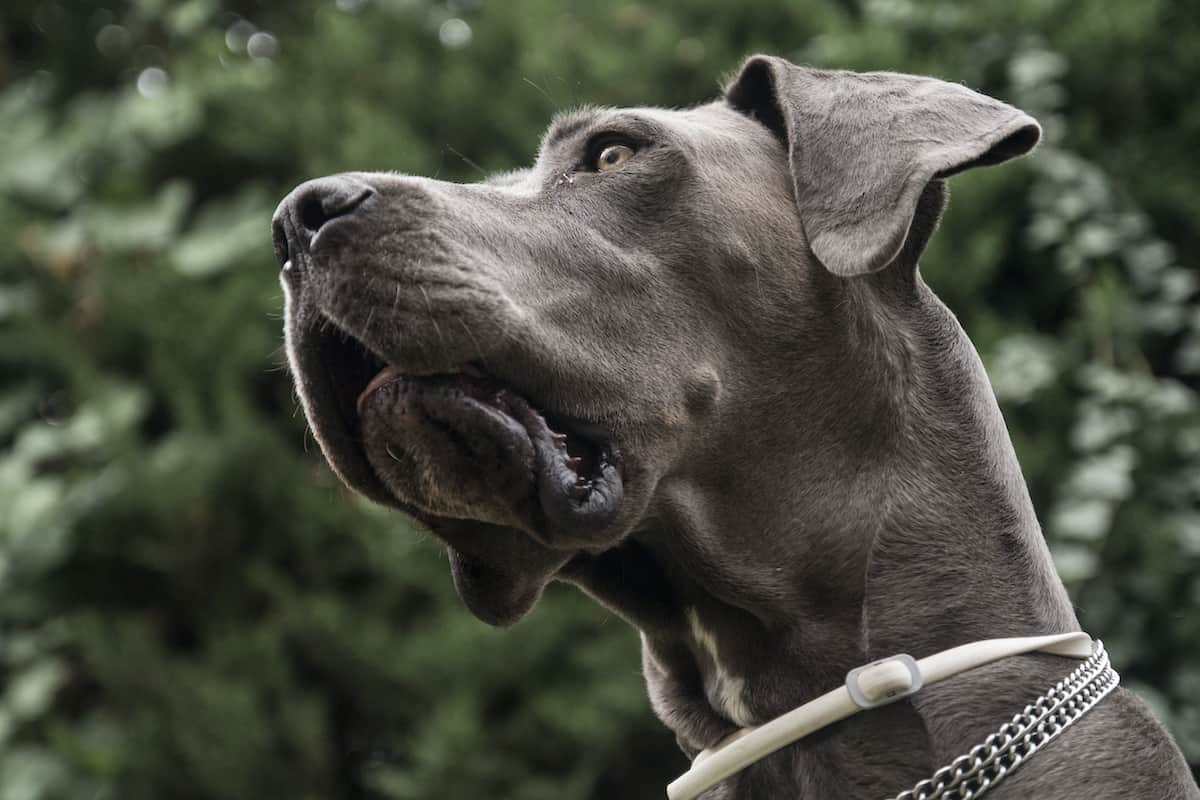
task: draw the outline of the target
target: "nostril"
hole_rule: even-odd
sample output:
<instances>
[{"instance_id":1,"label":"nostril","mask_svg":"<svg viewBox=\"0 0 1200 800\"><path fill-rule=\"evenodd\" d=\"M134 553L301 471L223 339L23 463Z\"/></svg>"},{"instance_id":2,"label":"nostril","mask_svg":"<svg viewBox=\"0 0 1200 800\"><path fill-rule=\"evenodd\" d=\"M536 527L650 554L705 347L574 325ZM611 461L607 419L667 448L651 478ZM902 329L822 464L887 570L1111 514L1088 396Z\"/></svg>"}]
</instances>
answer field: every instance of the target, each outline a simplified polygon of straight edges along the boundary
<instances>
[{"instance_id":1,"label":"nostril","mask_svg":"<svg viewBox=\"0 0 1200 800\"><path fill-rule=\"evenodd\" d=\"M306 229L315 233L330 219L338 215L326 213L322 196L312 192L301 199L297 212L300 223Z\"/></svg>"},{"instance_id":2,"label":"nostril","mask_svg":"<svg viewBox=\"0 0 1200 800\"><path fill-rule=\"evenodd\" d=\"M373 189L358 182L343 178L325 178L310 182L299 194L295 201L294 213L298 222L307 231L315 235L325 225L332 220L352 213L367 199L375 193Z\"/></svg>"}]
</instances>

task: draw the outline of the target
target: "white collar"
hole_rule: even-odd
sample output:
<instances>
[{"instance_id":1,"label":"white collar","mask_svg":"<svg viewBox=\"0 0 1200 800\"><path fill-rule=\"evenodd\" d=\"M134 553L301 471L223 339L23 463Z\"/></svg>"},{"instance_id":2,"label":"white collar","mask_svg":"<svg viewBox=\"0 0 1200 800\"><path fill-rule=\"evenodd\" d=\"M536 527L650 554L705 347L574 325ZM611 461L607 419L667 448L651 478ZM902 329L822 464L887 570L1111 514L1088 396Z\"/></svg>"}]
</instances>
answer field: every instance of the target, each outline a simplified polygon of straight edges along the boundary
<instances>
[{"instance_id":1,"label":"white collar","mask_svg":"<svg viewBox=\"0 0 1200 800\"><path fill-rule=\"evenodd\" d=\"M1010 656L1037 651L1086 660L1093 652L1093 641L1085 632L1075 632L1047 636L1006 638L983 640L952 648L919 660L905 654L896 655L850 670L843 685L799 707L761 725L740 730L716 746L698 754L689 770L669 785L667 790L668 800L691 800L709 788L781 748L829 725L862 711L891 703L913 694L922 688L963 672Z\"/></svg>"}]
</instances>

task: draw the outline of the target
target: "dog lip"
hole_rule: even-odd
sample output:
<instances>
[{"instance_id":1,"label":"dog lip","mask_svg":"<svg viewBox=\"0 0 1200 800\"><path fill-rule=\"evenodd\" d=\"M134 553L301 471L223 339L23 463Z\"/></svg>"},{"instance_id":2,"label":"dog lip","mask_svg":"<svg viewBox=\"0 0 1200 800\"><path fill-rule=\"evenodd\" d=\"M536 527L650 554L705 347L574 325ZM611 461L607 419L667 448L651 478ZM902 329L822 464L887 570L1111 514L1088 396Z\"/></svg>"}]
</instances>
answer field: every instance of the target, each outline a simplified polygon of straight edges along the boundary
<instances>
[{"instance_id":1,"label":"dog lip","mask_svg":"<svg viewBox=\"0 0 1200 800\"><path fill-rule=\"evenodd\" d=\"M422 505L424 491L411 475L396 483L380 465L399 460L393 453L378 454L380 442L366 428L373 419L377 427L391 402L414 403L421 413L394 420L394 429L417 422L438 405L437 417L448 414L459 421L507 418L511 431L522 430L533 451L527 451L532 469L531 503L523 529L549 546L594 546L609 530L622 509L624 459L604 426L532 405L519 389L472 362L416 364L390 357L335 322L328 326L317 323L303 324L288 351L307 391L306 409L325 454L344 483L375 500L407 510ZM485 422L461 422L477 433L484 433ZM421 516L427 524L437 511L428 508ZM428 441L423 435L411 441ZM440 458L430 451L425 457Z\"/></svg>"},{"instance_id":2,"label":"dog lip","mask_svg":"<svg viewBox=\"0 0 1200 800\"><path fill-rule=\"evenodd\" d=\"M490 414L500 414L522 429L533 449L534 489L544 518L560 530L587 534L603 531L619 511L623 494L622 457L602 429L595 425L544 412L501 381L470 364L451 370L437 370L418 373L389 363L374 376L358 396L355 404L360 418L372 412L371 399L386 387L400 384L399 392L420 392L415 396L428 398L417 402L462 403L488 409Z\"/></svg>"}]
</instances>

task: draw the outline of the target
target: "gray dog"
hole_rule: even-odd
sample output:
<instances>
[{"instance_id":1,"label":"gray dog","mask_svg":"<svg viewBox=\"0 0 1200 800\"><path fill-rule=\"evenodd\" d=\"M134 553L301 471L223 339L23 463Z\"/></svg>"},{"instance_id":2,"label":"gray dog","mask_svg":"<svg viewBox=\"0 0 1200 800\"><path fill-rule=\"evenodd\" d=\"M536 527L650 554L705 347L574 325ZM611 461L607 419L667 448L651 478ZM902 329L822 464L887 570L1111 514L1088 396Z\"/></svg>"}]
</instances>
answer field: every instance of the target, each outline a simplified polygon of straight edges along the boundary
<instances>
[{"instance_id":1,"label":"gray dog","mask_svg":"<svg viewBox=\"0 0 1200 800\"><path fill-rule=\"evenodd\" d=\"M418 520L447 545L454 585L468 609L487 623L507 626L529 611L551 579L572 582L638 628L651 705L691 756L740 729L763 723L842 683L848 669L899 652L921 657L974 640L1078 631L1078 623L1048 553L1002 419L979 359L957 321L920 278L917 263L944 206L946 176L1028 153L1040 136L1035 120L1003 103L933 78L820 71L754 56L719 100L687 110L587 109L558 117L544 137L535 166L468 186L393 174L351 173L305 182L282 202L272 223L285 291L287 352L305 412L326 457L347 485ZM841 722L769 756L712 789L705 798L880 798L906 789L977 744L1079 665L1069 658L1040 654L1008 657ZM1118 688L994 790L995 798L1200 798L1182 755L1140 700Z\"/></svg>"}]
</instances>

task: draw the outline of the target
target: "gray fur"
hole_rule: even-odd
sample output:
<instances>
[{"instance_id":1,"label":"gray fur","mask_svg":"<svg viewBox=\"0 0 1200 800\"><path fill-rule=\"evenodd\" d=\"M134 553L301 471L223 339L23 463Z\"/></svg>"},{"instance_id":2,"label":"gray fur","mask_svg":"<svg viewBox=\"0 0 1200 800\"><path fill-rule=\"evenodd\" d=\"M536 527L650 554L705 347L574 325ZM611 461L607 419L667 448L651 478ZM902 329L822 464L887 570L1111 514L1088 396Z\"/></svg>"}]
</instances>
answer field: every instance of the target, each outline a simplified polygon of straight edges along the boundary
<instances>
[{"instance_id":1,"label":"gray fur","mask_svg":"<svg viewBox=\"0 0 1200 800\"><path fill-rule=\"evenodd\" d=\"M399 175L357 173L298 188L276 213L276 239L294 264L286 273L288 353L306 413L329 461L349 486L415 516L446 544L457 590L476 616L505 625L527 613L551 579L574 583L640 629L650 703L689 754L712 745L741 725L763 722L839 684L848 668L900 651L919 657L975 639L1077 630L1079 625L1050 559L1001 416L978 357L956 320L922 281L916 263L942 209L946 175L1025 153L1038 139L1036 122L1007 105L957 86L914 76L815 71L762 56L750 59L723 99L691 109L586 109L557 119L533 167L470 186ZM965 750L1072 669L1071 660L1039 655L1013 658L931 687L910 700L860 715L778 753L708 793L711 798L875 798L904 789ZM342 330L408 373L433 373L475 363L545 411L608 437L620 451L623 497L613 514L582 528L552 524L540 513L527 471L536 460L523 444L505 449L472 427L447 441L440 429L461 423L414 424L398 391L374 399L357 425L335 397L349 377L328 359L330 330ZM993 792L994 798L1199 798L1185 763L1167 734L1134 696L1121 689ZM590 135L617 131L638 145L634 156L611 173L580 169ZM366 188L371 197L311 237L299 209L317 193L327 199Z\"/></svg>"}]
</instances>

